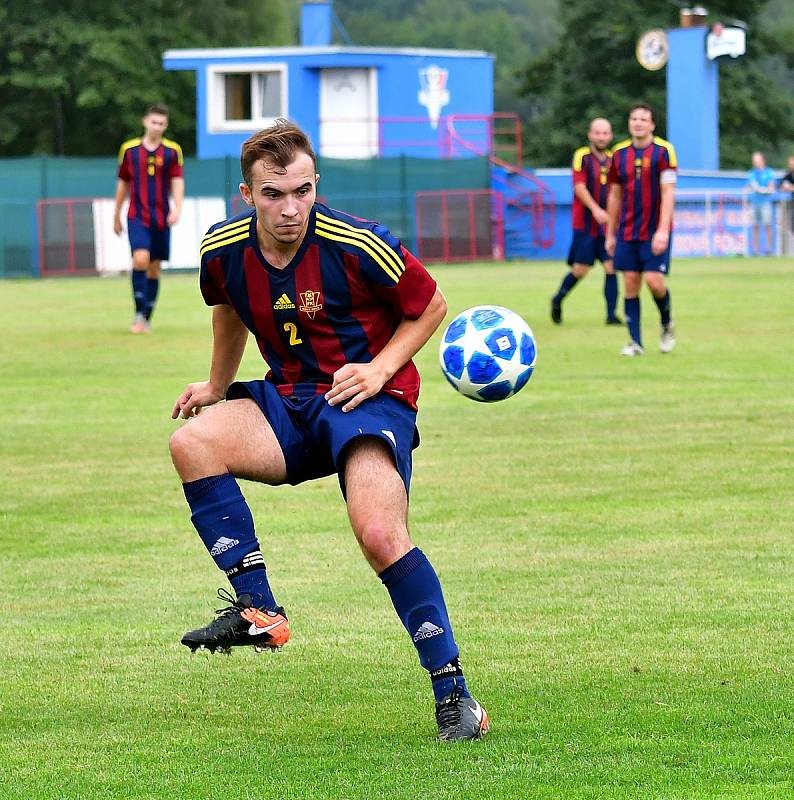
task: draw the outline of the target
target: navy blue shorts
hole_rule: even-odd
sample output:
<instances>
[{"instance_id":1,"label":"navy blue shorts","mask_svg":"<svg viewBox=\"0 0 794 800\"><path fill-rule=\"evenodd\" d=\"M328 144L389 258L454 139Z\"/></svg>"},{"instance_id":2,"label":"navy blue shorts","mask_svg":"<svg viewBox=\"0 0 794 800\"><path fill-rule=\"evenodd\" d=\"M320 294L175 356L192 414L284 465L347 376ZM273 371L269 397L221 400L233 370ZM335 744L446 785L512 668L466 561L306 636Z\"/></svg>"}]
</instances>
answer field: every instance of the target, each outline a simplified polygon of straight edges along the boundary
<instances>
[{"instance_id":1,"label":"navy blue shorts","mask_svg":"<svg viewBox=\"0 0 794 800\"><path fill-rule=\"evenodd\" d=\"M668 247L661 255L653 255L651 247L651 241L627 241L618 239L616 243L614 261L614 269L620 271L653 272L669 274L670 268L670 256L672 244L672 235Z\"/></svg>"},{"instance_id":2,"label":"navy blue shorts","mask_svg":"<svg viewBox=\"0 0 794 800\"><path fill-rule=\"evenodd\" d=\"M593 236L582 231L574 231L573 238L570 247L567 263L571 266L575 264L582 264L588 266L592 266L597 258L602 264L606 261L611 260L605 249L605 238L603 235L597 236Z\"/></svg>"},{"instance_id":3,"label":"navy blue shorts","mask_svg":"<svg viewBox=\"0 0 794 800\"><path fill-rule=\"evenodd\" d=\"M345 493L344 476L344 450L351 441L362 436L373 436L385 442L391 450L397 470L408 494L412 470L412 450L420 444L416 423L416 412L400 401L388 395L380 394L366 400L351 412L343 412L340 406L330 406L322 394L280 396L272 382L262 380L235 383L228 388L226 400L250 398L257 403L270 424L282 449L286 461L288 483L295 484L337 473L343 494Z\"/></svg>"},{"instance_id":4,"label":"navy blue shorts","mask_svg":"<svg viewBox=\"0 0 794 800\"><path fill-rule=\"evenodd\" d=\"M154 225L148 227L136 219L128 219L128 233L131 250L147 250L150 254L150 260L168 260L170 255L170 228L159 229Z\"/></svg>"}]
</instances>

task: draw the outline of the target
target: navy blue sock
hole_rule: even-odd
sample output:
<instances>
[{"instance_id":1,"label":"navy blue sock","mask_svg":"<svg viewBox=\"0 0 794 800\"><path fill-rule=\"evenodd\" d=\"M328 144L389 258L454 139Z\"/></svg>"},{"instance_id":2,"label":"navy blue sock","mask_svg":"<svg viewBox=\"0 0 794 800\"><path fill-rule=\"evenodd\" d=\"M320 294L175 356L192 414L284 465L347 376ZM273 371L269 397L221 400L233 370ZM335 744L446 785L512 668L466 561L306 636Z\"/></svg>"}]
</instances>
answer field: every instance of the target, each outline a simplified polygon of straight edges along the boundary
<instances>
[{"instance_id":1,"label":"navy blue sock","mask_svg":"<svg viewBox=\"0 0 794 800\"><path fill-rule=\"evenodd\" d=\"M421 665L430 673L435 699L439 700L451 692L456 686L463 690L464 697L469 695L458 658L459 653L453 635L440 583L434 569L421 550L415 548L378 575L388 591L395 609L416 647Z\"/></svg>"},{"instance_id":2,"label":"navy blue sock","mask_svg":"<svg viewBox=\"0 0 794 800\"><path fill-rule=\"evenodd\" d=\"M260 608L274 609L277 605L268 582L264 560L256 537L252 515L235 479L230 472L185 483L183 489L192 513L191 519L204 544L218 567L224 571L238 596L245 593L251 595L253 604Z\"/></svg>"},{"instance_id":3,"label":"navy blue sock","mask_svg":"<svg viewBox=\"0 0 794 800\"><path fill-rule=\"evenodd\" d=\"M147 320L151 319L158 294L160 279L146 277L146 284L144 310L144 315Z\"/></svg>"},{"instance_id":4,"label":"navy blue sock","mask_svg":"<svg viewBox=\"0 0 794 800\"><path fill-rule=\"evenodd\" d=\"M145 310L146 292L146 286L147 278L145 270L132 270L132 288L135 305L136 314L143 314Z\"/></svg>"},{"instance_id":5,"label":"navy blue sock","mask_svg":"<svg viewBox=\"0 0 794 800\"><path fill-rule=\"evenodd\" d=\"M557 293L553 299L558 305L572 289L579 280L571 270L565 276L561 283Z\"/></svg>"},{"instance_id":6,"label":"navy blue sock","mask_svg":"<svg viewBox=\"0 0 794 800\"><path fill-rule=\"evenodd\" d=\"M669 289L662 298L658 298L653 294L654 300L659 310L661 319L661 324L665 326L668 325L671 319L671 301Z\"/></svg>"},{"instance_id":7,"label":"navy blue sock","mask_svg":"<svg viewBox=\"0 0 794 800\"><path fill-rule=\"evenodd\" d=\"M624 310L626 319L626 323L632 340L641 346L642 345L641 334L640 305L640 301L639 297L635 298L630 298L626 297L624 300Z\"/></svg>"},{"instance_id":8,"label":"navy blue sock","mask_svg":"<svg viewBox=\"0 0 794 800\"><path fill-rule=\"evenodd\" d=\"M610 320L615 317L618 294L617 274L610 274L606 273L604 279L604 294L607 310L607 316Z\"/></svg>"}]
</instances>

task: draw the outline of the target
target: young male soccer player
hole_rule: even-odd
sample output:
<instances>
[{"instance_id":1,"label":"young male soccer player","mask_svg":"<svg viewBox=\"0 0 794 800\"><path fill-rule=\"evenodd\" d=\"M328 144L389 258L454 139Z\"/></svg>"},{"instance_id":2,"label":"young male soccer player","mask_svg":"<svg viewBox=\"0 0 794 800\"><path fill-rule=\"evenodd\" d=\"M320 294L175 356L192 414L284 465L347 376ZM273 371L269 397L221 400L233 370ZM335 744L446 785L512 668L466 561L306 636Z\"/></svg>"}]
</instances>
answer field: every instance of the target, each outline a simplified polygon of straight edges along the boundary
<instances>
[{"instance_id":1,"label":"young male soccer player","mask_svg":"<svg viewBox=\"0 0 794 800\"><path fill-rule=\"evenodd\" d=\"M365 557L383 582L432 682L439 735L442 740L477 739L488 730L488 716L467 690L439 580L425 555L411 543L406 525L412 449L419 443L415 423L420 377L411 359L437 328L448 308L442 294L424 267L382 226L338 212L316 202L316 159L305 133L284 119L242 144L240 193L253 210L211 227L202 242L200 284L205 302L213 307L213 346L209 380L188 385L174 406L172 417L193 418L171 437L170 448L200 538L237 593L209 625L186 633L181 642L192 649L226 650L239 644L271 649L287 643L290 633L286 614L273 597L251 514L235 478L270 484L292 484L336 473L346 500L349 521ZM250 330L270 368L264 380L233 382Z\"/></svg>"},{"instance_id":2,"label":"young male soccer player","mask_svg":"<svg viewBox=\"0 0 794 800\"><path fill-rule=\"evenodd\" d=\"M746 189L750 194L753 221L752 232L753 255L771 255L773 248L772 223L773 217L773 196L776 191L776 181L774 171L766 165L764 154L757 151L752 154L752 169L748 172ZM764 226L766 246L762 252L760 248L760 227Z\"/></svg>"},{"instance_id":3,"label":"young male soccer player","mask_svg":"<svg viewBox=\"0 0 794 800\"><path fill-rule=\"evenodd\" d=\"M574 196L572 210L573 234L567 264L572 268L565 276L551 302L551 319L556 324L562 324L562 302L567 295L587 273L597 258L603 265L605 274L603 291L606 303L606 325L622 325L622 320L615 314L618 294L617 279L611 258L605 251L604 225L607 221L606 205L607 197L607 177L611 161L611 153L608 148L612 138L612 129L608 120L601 118L592 119L588 132L589 146L579 148L574 153L572 165Z\"/></svg>"},{"instance_id":4,"label":"young male soccer player","mask_svg":"<svg viewBox=\"0 0 794 800\"><path fill-rule=\"evenodd\" d=\"M671 143L653 135L655 124L653 111L647 104L639 103L630 108L628 124L631 139L622 142L613 149L612 162L608 176L609 190L607 209L608 217L606 244L607 253L614 257L615 269L624 273L624 309L631 340L622 350L622 355L630 357L643 355L640 318L640 292L643 276L658 307L661 319L660 350L668 354L675 345L674 326L671 316L670 294L664 281L670 267L671 234L677 164L675 152Z\"/></svg>"},{"instance_id":5,"label":"young male soccer player","mask_svg":"<svg viewBox=\"0 0 794 800\"><path fill-rule=\"evenodd\" d=\"M119 170L115 197L114 230L117 235L122 233L121 206L129 193L128 233L132 255L132 285L135 307L135 315L130 331L134 333L151 332L151 321L159 289L161 261L170 258L170 227L178 222L184 197L183 160L181 148L176 142L163 138L168 122L168 109L162 105L151 105L143 118L144 136L129 140L122 144L119 153ZM173 196L173 206L169 207L169 195Z\"/></svg>"}]
</instances>

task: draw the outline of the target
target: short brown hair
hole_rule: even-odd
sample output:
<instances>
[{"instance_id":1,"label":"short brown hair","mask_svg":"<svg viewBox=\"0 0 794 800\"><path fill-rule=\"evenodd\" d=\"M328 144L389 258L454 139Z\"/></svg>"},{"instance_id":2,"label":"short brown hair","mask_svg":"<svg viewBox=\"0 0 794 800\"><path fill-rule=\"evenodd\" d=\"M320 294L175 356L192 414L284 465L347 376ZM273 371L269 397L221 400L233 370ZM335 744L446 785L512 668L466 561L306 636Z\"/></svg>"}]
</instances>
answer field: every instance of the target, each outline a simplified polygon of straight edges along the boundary
<instances>
[{"instance_id":1,"label":"short brown hair","mask_svg":"<svg viewBox=\"0 0 794 800\"><path fill-rule=\"evenodd\" d=\"M264 160L284 170L294 161L298 152L303 152L310 156L316 169L316 156L307 135L295 124L284 118L277 118L273 125L254 134L243 143L241 150L241 170L245 183L251 187L252 168L257 161Z\"/></svg>"},{"instance_id":2,"label":"short brown hair","mask_svg":"<svg viewBox=\"0 0 794 800\"><path fill-rule=\"evenodd\" d=\"M144 116L147 116L151 114L158 114L163 115L167 117L169 116L169 109L165 104L157 103L149 106L146 110Z\"/></svg>"},{"instance_id":3,"label":"short brown hair","mask_svg":"<svg viewBox=\"0 0 794 800\"><path fill-rule=\"evenodd\" d=\"M646 103L642 102L638 102L633 104L629 110L629 117L636 110L644 110L650 113L652 122L656 123L654 111L652 107Z\"/></svg>"}]
</instances>

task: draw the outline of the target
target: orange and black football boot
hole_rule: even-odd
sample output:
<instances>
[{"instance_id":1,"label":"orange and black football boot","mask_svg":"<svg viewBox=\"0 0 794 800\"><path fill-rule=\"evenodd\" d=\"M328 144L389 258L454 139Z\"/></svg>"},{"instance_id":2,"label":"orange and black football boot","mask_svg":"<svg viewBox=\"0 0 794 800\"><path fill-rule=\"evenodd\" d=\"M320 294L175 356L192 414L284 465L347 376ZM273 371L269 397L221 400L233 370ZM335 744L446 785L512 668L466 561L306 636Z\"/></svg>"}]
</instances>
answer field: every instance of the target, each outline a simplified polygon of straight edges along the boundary
<instances>
[{"instance_id":1,"label":"orange and black football boot","mask_svg":"<svg viewBox=\"0 0 794 800\"><path fill-rule=\"evenodd\" d=\"M206 626L188 632L181 638L181 643L190 648L191 652L198 650L229 653L232 647L241 646L253 646L257 652L280 650L290 637L289 623L284 608L267 609L254 606L250 595L244 593L235 599L226 589L218 589L218 597L229 605L217 610L215 619Z\"/></svg>"}]
</instances>

